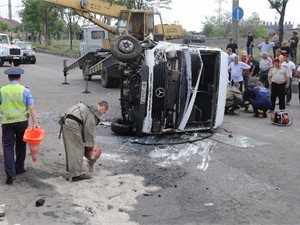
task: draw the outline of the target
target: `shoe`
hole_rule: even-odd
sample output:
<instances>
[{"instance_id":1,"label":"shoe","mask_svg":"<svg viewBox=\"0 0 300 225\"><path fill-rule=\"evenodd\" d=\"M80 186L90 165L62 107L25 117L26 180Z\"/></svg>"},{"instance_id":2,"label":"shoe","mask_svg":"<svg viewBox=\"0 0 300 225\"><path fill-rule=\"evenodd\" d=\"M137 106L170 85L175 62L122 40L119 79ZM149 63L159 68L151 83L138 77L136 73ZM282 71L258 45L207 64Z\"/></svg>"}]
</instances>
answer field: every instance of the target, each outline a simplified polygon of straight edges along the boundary
<instances>
[{"instance_id":1,"label":"shoe","mask_svg":"<svg viewBox=\"0 0 300 225\"><path fill-rule=\"evenodd\" d=\"M288 106L290 106L290 103L288 102L285 104Z\"/></svg>"},{"instance_id":2,"label":"shoe","mask_svg":"<svg viewBox=\"0 0 300 225\"><path fill-rule=\"evenodd\" d=\"M83 180L87 179L91 179L91 176L84 174L82 174L82 175L74 177L72 177L72 181L74 182Z\"/></svg>"},{"instance_id":3,"label":"shoe","mask_svg":"<svg viewBox=\"0 0 300 225\"><path fill-rule=\"evenodd\" d=\"M23 170L16 170L16 174L21 174L26 172L26 169L21 169Z\"/></svg>"},{"instance_id":4,"label":"shoe","mask_svg":"<svg viewBox=\"0 0 300 225\"><path fill-rule=\"evenodd\" d=\"M253 114L253 117L259 117L259 114Z\"/></svg>"},{"instance_id":5,"label":"shoe","mask_svg":"<svg viewBox=\"0 0 300 225\"><path fill-rule=\"evenodd\" d=\"M233 111L229 111L228 114L229 115L239 115L239 114Z\"/></svg>"},{"instance_id":6,"label":"shoe","mask_svg":"<svg viewBox=\"0 0 300 225\"><path fill-rule=\"evenodd\" d=\"M15 179L15 177L7 177L6 184L10 185L14 183L13 182Z\"/></svg>"}]
</instances>

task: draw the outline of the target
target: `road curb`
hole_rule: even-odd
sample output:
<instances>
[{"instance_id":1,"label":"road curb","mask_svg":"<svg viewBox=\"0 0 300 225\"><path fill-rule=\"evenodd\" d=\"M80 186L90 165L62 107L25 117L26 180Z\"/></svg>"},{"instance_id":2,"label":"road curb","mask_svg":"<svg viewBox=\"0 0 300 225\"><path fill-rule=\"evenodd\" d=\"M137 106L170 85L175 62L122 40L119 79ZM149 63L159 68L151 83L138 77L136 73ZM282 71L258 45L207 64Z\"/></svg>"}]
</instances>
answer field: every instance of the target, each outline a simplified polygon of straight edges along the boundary
<instances>
[{"instance_id":1,"label":"road curb","mask_svg":"<svg viewBox=\"0 0 300 225\"><path fill-rule=\"evenodd\" d=\"M79 56L74 54L64 53L60 53L48 50L39 49L35 49L35 52L43 53L48 54L60 56L64 57L73 58L78 58Z\"/></svg>"}]
</instances>

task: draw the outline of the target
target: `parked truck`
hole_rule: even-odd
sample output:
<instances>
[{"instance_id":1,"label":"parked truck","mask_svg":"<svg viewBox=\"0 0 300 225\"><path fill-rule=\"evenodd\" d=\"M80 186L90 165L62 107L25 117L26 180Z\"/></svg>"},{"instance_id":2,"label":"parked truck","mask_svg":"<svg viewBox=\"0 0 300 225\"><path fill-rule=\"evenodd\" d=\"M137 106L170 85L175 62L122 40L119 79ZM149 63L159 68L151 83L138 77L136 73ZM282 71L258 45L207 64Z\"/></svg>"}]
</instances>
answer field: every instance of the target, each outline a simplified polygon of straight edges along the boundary
<instances>
[{"instance_id":1,"label":"parked truck","mask_svg":"<svg viewBox=\"0 0 300 225\"><path fill-rule=\"evenodd\" d=\"M160 33L164 34L165 40L180 39L182 39L184 35L184 32L182 26L178 24L164 24L163 26L159 24L160 25L155 25L155 31L156 33Z\"/></svg>"},{"instance_id":2,"label":"parked truck","mask_svg":"<svg viewBox=\"0 0 300 225\"><path fill-rule=\"evenodd\" d=\"M89 52L79 58L73 66L80 66L85 67L84 77L101 71L101 80L107 80L107 86L120 86L120 97L121 113L120 118L114 120L111 125L112 131L119 134L132 135L156 134L206 130L212 130L218 127L223 121L227 83L228 79L227 66L227 54L220 49L170 43L162 40L162 35L154 33L154 27L153 12L141 10L128 10L123 8L114 18L120 18L113 32L104 26L99 27L117 36L113 39L109 39L109 50L103 44L102 48L95 52ZM98 13L102 12L104 1L96 0L87 1L43 0L45 1L68 7L87 18L86 14L95 8ZM93 29L86 29L84 37L92 37ZM110 10L109 15L117 11L114 7ZM72 68L65 65L64 73ZM106 2L108 9L114 5ZM139 32L134 30L138 27L143 28ZM94 65L92 60L97 61Z\"/></svg>"},{"instance_id":3,"label":"parked truck","mask_svg":"<svg viewBox=\"0 0 300 225\"><path fill-rule=\"evenodd\" d=\"M22 51L20 47L16 46L11 44L10 39L8 35L4 33L0 33L0 66L4 66L2 65L6 62L8 62L11 64L13 63L14 66L19 66L21 63L22 55Z\"/></svg>"}]
</instances>

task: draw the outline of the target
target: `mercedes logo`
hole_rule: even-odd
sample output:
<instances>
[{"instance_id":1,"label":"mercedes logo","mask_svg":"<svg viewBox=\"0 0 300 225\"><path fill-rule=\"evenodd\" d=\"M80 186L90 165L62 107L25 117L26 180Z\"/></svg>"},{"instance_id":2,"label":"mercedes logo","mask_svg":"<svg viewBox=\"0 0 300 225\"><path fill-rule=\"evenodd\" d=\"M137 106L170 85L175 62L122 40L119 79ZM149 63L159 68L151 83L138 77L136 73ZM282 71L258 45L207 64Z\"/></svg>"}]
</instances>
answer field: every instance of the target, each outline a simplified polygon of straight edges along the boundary
<instances>
[{"instance_id":1,"label":"mercedes logo","mask_svg":"<svg viewBox=\"0 0 300 225\"><path fill-rule=\"evenodd\" d=\"M165 96L165 89L164 89L161 87L157 88L155 91L155 95L159 98L161 98Z\"/></svg>"}]
</instances>

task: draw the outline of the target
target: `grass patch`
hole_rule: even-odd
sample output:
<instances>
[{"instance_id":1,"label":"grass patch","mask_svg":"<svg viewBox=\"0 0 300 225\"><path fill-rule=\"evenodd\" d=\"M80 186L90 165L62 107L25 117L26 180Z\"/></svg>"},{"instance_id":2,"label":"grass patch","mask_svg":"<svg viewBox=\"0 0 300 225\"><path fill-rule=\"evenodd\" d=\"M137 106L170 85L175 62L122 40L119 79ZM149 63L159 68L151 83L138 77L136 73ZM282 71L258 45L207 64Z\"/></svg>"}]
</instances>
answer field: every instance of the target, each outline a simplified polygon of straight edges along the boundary
<instances>
[{"instance_id":1,"label":"grass patch","mask_svg":"<svg viewBox=\"0 0 300 225\"><path fill-rule=\"evenodd\" d=\"M72 49L71 49L69 40L51 40L50 43L51 44L47 46L44 44L40 44L37 42L33 43L33 47L44 50L52 51L60 53L69 54L79 55L79 50L80 40L73 40L72 43Z\"/></svg>"}]
</instances>

